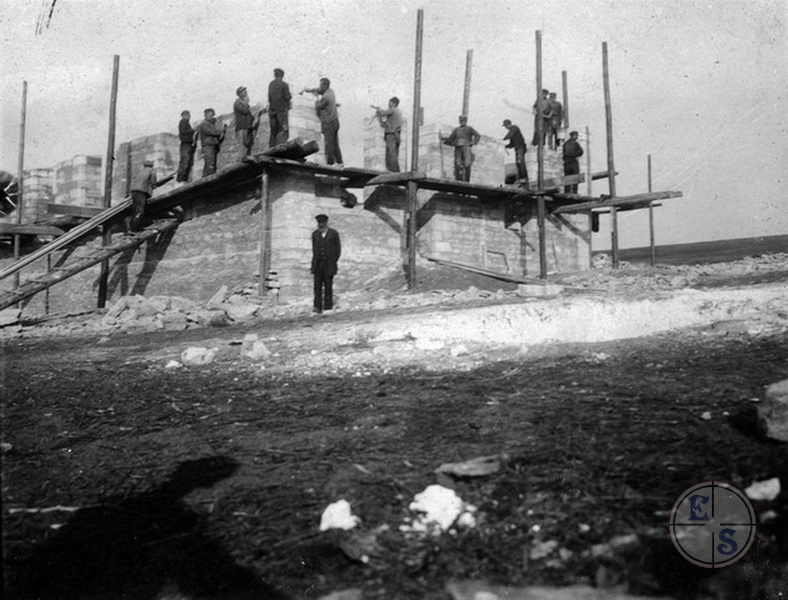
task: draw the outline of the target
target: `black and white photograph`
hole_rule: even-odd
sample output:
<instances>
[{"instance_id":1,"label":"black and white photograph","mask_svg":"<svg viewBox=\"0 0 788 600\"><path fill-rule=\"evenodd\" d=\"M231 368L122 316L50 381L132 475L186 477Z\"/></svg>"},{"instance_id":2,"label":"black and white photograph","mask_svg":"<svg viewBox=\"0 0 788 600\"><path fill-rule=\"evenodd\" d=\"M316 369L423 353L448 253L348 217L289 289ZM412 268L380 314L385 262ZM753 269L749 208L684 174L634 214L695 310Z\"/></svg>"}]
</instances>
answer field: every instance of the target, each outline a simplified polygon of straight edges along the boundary
<instances>
[{"instance_id":1,"label":"black and white photograph","mask_svg":"<svg viewBox=\"0 0 788 600\"><path fill-rule=\"evenodd\" d=\"M0 46L0 503L3 598L14 600L788 600L788 136L788 2L775 0L3 0Z\"/></svg>"}]
</instances>

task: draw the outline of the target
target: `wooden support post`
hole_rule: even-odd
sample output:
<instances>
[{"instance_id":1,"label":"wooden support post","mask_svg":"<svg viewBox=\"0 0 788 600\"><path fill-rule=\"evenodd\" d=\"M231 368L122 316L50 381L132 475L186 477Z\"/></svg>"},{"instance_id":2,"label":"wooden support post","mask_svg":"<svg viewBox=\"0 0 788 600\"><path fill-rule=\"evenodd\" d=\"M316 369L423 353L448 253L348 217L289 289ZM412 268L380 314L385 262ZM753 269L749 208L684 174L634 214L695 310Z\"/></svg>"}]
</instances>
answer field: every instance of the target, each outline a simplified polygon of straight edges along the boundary
<instances>
[{"instance_id":1,"label":"wooden support post","mask_svg":"<svg viewBox=\"0 0 788 600\"><path fill-rule=\"evenodd\" d=\"M543 191L544 181L544 123L538 108L542 87L542 45L541 30L536 30L536 80L537 102L537 116L536 120L538 141L537 152L538 175L537 180L537 191ZM540 278L546 279L547 275L545 217L545 203L544 196L539 196L537 200L537 217L539 241Z\"/></svg>"},{"instance_id":2,"label":"wooden support post","mask_svg":"<svg viewBox=\"0 0 788 600\"><path fill-rule=\"evenodd\" d=\"M593 214L589 213L588 217L589 235L589 266L593 267L592 255L593 249L593 240L594 224L595 219L599 220L597 215L596 218ZM585 126L585 143L586 169L589 174L591 173L590 131L588 126ZM593 177L589 176L587 179L587 195L592 196L592 183Z\"/></svg>"},{"instance_id":3,"label":"wooden support post","mask_svg":"<svg viewBox=\"0 0 788 600\"><path fill-rule=\"evenodd\" d=\"M602 48L603 56L603 77L606 124L608 177L610 196L616 198L615 173L614 157L613 150L612 115L610 95L607 42L603 42ZM611 214L612 227L611 236L611 243L612 265L616 270L619 266L618 227L617 211L615 207L611 207Z\"/></svg>"},{"instance_id":4,"label":"wooden support post","mask_svg":"<svg viewBox=\"0 0 788 600\"><path fill-rule=\"evenodd\" d=\"M473 49L468 49L466 53L466 64L464 88L462 110L461 114L467 116L469 113L469 103L471 87L472 64L473 60Z\"/></svg>"},{"instance_id":5,"label":"wooden support post","mask_svg":"<svg viewBox=\"0 0 788 600\"><path fill-rule=\"evenodd\" d=\"M108 209L111 204L112 182L112 175L114 160L115 130L119 64L119 55L114 55L109 119L108 143L105 164L105 173L103 207ZM104 308L107 300L109 267L109 260L105 259L100 265L97 307ZM111 243L110 225L103 225L103 232L102 245L106 246ZM130 173L126 176L131 177Z\"/></svg>"},{"instance_id":6,"label":"wooden support post","mask_svg":"<svg viewBox=\"0 0 788 600\"><path fill-rule=\"evenodd\" d=\"M132 149L132 144L130 140L127 145L126 166L126 182L124 196L126 197L130 196L132 183Z\"/></svg>"},{"instance_id":7,"label":"wooden support post","mask_svg":"<svg viewBox=\"0 0 788 600\"><path fill-rule=\"evenodd\" d=\"M19 147L18 162L16 214L16 223L21 225L24 206L24 158L25 146L26 124L27 81L23 81ZM21 239L19 234L14 234L14 261L19 260L21 249ZM14 289L18 288L20 284L20 274L18 271L14 277Z\"/></svg>"},{"instance_id":8,"label":"wooden support post","mask_svg":"<svg viewBox=\"0 0 788 600\"><path fill-rule=\"evenodd\" d=\"M419 143L421 104L421 81L423 37L423 9L417 9L417 24L414 75L413 116L411 142L411 171L417 172L419 167ZM418 185L410 180L407 184L407 251L408 255L407 262L407 286L409 291L413 292L416 288L416 252L417 214L418 206L417 193Z\"/></svg>"},{"instance_id":9,"label":"wooden support post","mask_svg":"<svg viewBox=\"0 0 788 600\"><path fill-rule=\"evenodd\" d=\"M45 291L44 306L45 310L45 314L49 315L50 309L50 289L48 286ZM47 254L46 260L47 268L47 273L51 272L51 254Z\"/></svg>"},{"instance_id":10,"label":"wooden support post","mask_svg":"<svg viewBox=\"0 0 788 600\"><path fill-rule=\"evenodd\" d=\"M655 243L655 239L653 201L649 205L649 222L650 244L650 265L654 267L656 262ZM648 153L647 160L648 193L652 193L652 169L651 154Z\"/></svg>"},{"instance_id":11,"label":"wooden support post","mask_svg":"<svg viewBox=\"0 0 788 600\"><path fill-rule=\"evenodd\" d=\"M259 279L258 292L261 297L267 293L266 279L271 268L271 245L272 209L270 201L269 184L269 174L267 169L264 169L261 176L261 213L260 236L259 271Z\"/></svg>"},{"instance_id":12,"label":"wooden support post","mask_svg":"<svg viewBox=\"0 0 788 600\"><path fill-rule=\"evenodd\" d=\"M569 126L569 101L568 92L567 71L563 69L562 74L562 84L563 106L563 114L562 116L563 124L568 130Z\"/></svg>"}]
</instances>

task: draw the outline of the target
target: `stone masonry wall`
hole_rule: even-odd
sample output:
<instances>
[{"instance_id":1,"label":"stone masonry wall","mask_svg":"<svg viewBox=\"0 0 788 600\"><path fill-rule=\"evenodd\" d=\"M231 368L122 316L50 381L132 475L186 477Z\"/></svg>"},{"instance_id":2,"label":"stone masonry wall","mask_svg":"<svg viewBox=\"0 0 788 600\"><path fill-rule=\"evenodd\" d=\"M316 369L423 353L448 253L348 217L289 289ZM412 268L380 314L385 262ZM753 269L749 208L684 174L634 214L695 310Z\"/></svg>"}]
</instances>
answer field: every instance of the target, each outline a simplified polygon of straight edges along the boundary
<instances>
[{"instance_id":1,"label":"stone masonry wall","mask_svg":"<svg viewBox=\"0 0 788 600\"><path fill-rule=\"evenodd\" d=\"M108 296L109 304L122 295L178 295L197 301L207 301L223 284L231 287L258 283L262 217L259 182L227 194L205 197L195 204L193 212L196 217L181 223L179 227L138 248L118 255L111 260ZM361 203L353 208L344 208L340 198L342 194L336 179L303 174L272 175L270 181L272 208L272 270L279 272L282 300L310 298L312 293L311 260L311 232L316 228L315 215L326 212L330 217L330 225L341 233L343 251L335 286L338 297L345 291L373 285L376 278L403 276L400 234L403 217L402 210L385 204L366 211ZM73 312L95 308L99 270L98 265L50 288L50 312ZM44 295L42 291L26 307L26 314L44 313ZM75 248L69 258L82 256L98 247L101 241L97 237L89 243ZM46 266L43 260L22 271L22 281L42 274ZM61 252L53 254L52 263L55 267L65 254ZM14 261L9 257L0 260L0 269ZM0 283L0 288L5 289L13 283L10 278Z\"/></svg>"},{"instance_id":2,"label":"stone masonry wall","mask_svg":"<svg viewBox=\"0 0 788 600\"><path fill-rule=\"evenodd\" d=\"M100 207L102 203L102 160L100 156L91 156L79 155L70 159L57 163L53 169L53 194L55 203L74 206L91 207Z\"/></svg>"}]
</instances>

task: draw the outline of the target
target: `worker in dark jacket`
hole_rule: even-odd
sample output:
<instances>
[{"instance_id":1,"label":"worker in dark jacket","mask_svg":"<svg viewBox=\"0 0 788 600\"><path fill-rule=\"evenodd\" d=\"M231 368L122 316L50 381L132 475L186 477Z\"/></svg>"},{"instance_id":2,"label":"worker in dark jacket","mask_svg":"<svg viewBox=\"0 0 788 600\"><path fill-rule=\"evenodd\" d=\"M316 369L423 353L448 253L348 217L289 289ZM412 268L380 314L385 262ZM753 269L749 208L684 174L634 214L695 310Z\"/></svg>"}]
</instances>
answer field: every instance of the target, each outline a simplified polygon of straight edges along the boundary
<instances>
[{"instance_id":1,"label":"worker in dark jacket","mask_svg":"<svg viewBox=\"0 0 788 600\"><path fill-rule=\"evenodd\" d=\"M191 116L189 111L185 110L181 113L181 119L179 123L180 155L179 165L176 180L179 182L188 182L191 170L194 160L194 155L196 148L195 133L190 123Z\"/></svg>"},{"instance_id":2,"label":"worker in dark jacket","mask_svg":"<svg viewBox=\"0 0 788 600\"><path fill-rule=\"evenodd\" d=\"M247 88L243 86L239 86L236 91L237 95L233 108L235 123L236 138L238 143L239 161L245 161L251 154L257 127L257 119L260 115L254 115L251 109Z\"/></svg>"},{"instance_id":3,"label":"worker in dark jacket","mask_svg":"<svg viewBox=\"0 0 788 600\"><path fill-rule=\"evenodd\" d=\"M203 152L204 160L203 177L215 173L217 168L217 156L226 133L227 126L225 123L222 129L217 124L215 116L215 112L211 107L204 111L204 120L197 126L197 134L200 140Z\"/></svg>"},{"instance_id":4,"label":"worker in dark jacket","mask_svg":"<svg viewBox=\"0 0 788 600\"><path fill-rule=\"evenodd\" d=\"M314 305L313 312L319 314L333 309L333 296L332 292L333 278L337 272L337 262L341 255L341 248L340 237L337 231L328 227L328 216L324 214L316 215L317 228L312 234L312 255L311 272L314 277Z\"/></svg>"},{"instance_id":5,"label":"worker in dark jacket","mask_svg":"<svg viewBox=\"0 0 788 600\"><path fill-rule=\"evenodd\" d=\"M277 68L273 70L274 78L269 84L268 93L268 112L270 128L269 143L270 147L288 142L289 134L288 116L292 103L292 96L288 84L283 80L284 70Z\"/></svg>"},{"instance_id":6,"label":"worker in dark jacket","mask_svg":"<svg viewBox=\"0 0 788 600\"><path fill-rule=\"evenodd\" d=\"M577 159L582 156L584 152L578 141L578 132L573 130L570 134L570 138L563 146L564 175L570 175L579 174L579 163ZM577 193L578 189L578 183L564 186L565 193Z\"/></svg>"},{"instance_id":7,"label":"worker in dark jacket","mask_svg":"<svg viewBox=\"0 0 788 600\"><path fill-rule=\"evenodd\" d=\"M153 162L150 160L144 160L142 168L135 179L131 188L132 208L132 214L128 224L127 230L132 233L140 231L142 229L147 201L151 197L153 189L156 185L156 175L153 169Z\"/></svg>"},{"instance_id":8,"label":"worker in dark jacket","mask_svg":"<svg viewBox=\"0 0 788 600\"><path fill-rule=\"evenodd\" d=\"M524 180L527 184L528 177L525 159L527 148L523 136L519 127L512 124L510 119L503 120L503 126L508 130L503 140L510 142L505 147L514 149L515 155L515 161L519 180Z\"/></svg>"},{"instance_id":9,"label":"worker in dark jacket","mask_svg":"<svg viewBox=\"0 0 788 600\"><path fill-rule=\"evenodd\" d=\"M454 146L455 150L454 157L454 172L455 180L469 182L471 173L471 167L473 160L472 146L478 144L480 140L480 135L475 129L467 125L467 116L461 115L459 118L459 126L454 129L449 136L445 138L441 138L443 144Z\"/></svg>"}]
</instances>

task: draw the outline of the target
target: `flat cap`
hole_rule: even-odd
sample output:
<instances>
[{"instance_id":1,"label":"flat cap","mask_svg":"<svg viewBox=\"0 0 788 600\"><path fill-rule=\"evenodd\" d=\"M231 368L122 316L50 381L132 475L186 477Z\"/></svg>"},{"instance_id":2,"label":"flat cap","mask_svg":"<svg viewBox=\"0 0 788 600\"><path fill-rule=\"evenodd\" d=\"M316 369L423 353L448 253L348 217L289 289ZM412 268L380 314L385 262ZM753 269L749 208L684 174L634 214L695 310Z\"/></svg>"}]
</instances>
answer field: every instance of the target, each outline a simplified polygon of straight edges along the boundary
<instances>
[{"instance_id":1,"label":"flat cap","mask_svg":"<svg viewBox=\"0 0 788 600\"><path fill-rule=\"evenodd\" d=\"M320 214L315 217L318 223L324 223L328 221L329 219L330 218L326 215L324 214Z\"/></svg>"}]
</instances>

